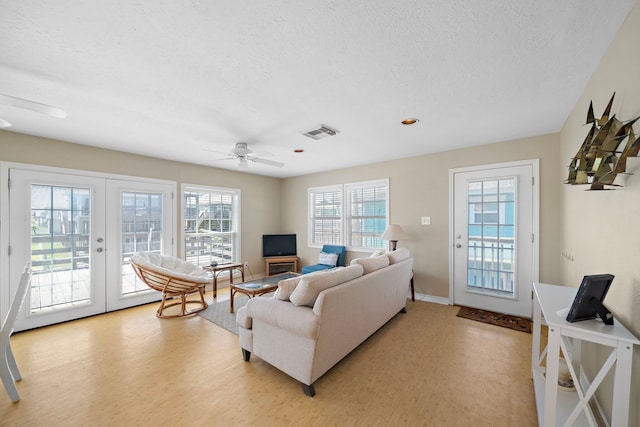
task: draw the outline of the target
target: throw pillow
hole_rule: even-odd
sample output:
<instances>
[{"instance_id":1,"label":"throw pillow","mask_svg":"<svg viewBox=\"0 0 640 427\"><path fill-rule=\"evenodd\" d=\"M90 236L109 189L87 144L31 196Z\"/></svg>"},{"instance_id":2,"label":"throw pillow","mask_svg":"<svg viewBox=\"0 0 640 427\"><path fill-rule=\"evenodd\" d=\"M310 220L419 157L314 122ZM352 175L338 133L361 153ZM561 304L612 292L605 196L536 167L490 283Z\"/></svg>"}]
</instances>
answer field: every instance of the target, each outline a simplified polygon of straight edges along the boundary
<instances>
[{"instance_id":1,"label":"throw pillow","mask_svg":"<svg viewBox=\"0 0 640 427\"><path fill-rule=\"evenodd\" d=\"M361 258L357 258L351 261L350 265L361 264L364 270L364 274L368 274L377 270L389 266L389 258L385 253L376 257Z\"/></svg>"},{"instance_id":2,"label":"throw pillow","mask_svg":"<svg viewBox=\"0 0 640 427\"><path fill-rule=\"evenodd\" d=\"M327 265L335 267L337 265L338 255L339 254L332 253L320 252L318 260L318 264Z\"/></svg>"},{"instance_id":3,"label":"throw pillow","mask_svg":"<svg viewBox=\"0 0 640 427\"><path fill-rule=\"evenodd\" d=\"M385 253L385 251L380 249L375 251L370 255L371 258L379 256Z\"/></svg>"},{"instance_id":4,"label":"throw pillow","mask_svg":"<svg viewBox=\"0 0 640 427\"><path fill-rule=\"evenodd\" d=\"M291 295L289 300L295 305L303 305L313 307L319 294L324 290L362 276L363 270L361 266L350 266L345 268L335 269L320 275L303 275L302 278Z\"/></svg>"},{"instance_id":5,"label":"throw pillow","mask_svg":"<svg viewBox=\"0 0 640 427\"><path fill-rule=\"evenodd\" d=\"M277 290L274 295L275 298L281 300L288 301L292 293L296 287L299 283L303 276L295 277L279 281Z\"/></svg>"},{"instance_id":6,"label":"throw pillow","mask_svg":"<svg viewBox=\"0 0 640 427\"><path fill-rule=\"evenodd\" d=\"M390 264L394 264L402 261L409 258L410 257L410 253L408 249L406 248L398 248L397 250L390 252L386 254L388 256Z\"/></svg>"}]
</instances>

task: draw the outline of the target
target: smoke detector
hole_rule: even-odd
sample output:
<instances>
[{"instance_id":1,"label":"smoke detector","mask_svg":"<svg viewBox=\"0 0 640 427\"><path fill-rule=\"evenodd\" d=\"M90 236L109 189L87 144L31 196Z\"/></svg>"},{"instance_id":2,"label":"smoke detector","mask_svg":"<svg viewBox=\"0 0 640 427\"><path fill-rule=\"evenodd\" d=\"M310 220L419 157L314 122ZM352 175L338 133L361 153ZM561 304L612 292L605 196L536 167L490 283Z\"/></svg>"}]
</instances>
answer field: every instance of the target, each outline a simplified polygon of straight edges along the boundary
<instances>
[{"instance_id":1,"label":"smoke detector","mask_svg":"<svg viewBox=\"0 0 640 427\"><path fill-rule=\"evenodd\" d=\"M336 131L338 130L333 129L328 126L324 125L319 125L319 127L315 129L305 132L303 132L303 135L315 140L318 140L329 136L333 136L340 132Z\"/></svg>"}]
</instances>

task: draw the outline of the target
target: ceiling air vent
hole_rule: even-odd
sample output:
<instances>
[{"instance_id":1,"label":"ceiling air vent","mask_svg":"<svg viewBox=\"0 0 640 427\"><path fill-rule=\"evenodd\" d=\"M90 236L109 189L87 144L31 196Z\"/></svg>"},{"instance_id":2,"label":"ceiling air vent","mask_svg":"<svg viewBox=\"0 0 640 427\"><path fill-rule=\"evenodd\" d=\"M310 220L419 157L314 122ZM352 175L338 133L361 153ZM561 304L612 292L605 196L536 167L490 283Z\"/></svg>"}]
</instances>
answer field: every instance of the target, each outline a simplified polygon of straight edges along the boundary
<instances>
[{"instance_id":1,"label":"ceiling air vent","mask_svg":"<svg viewBox=\"0 0 640 427\"><path fill-rule=\"evenodd\" d=\"M320 125L320 127L303 133L303 135L316 140L330 136L337 135L338 131L329 127L325 125Z\"/></svg>"}]
</instances>

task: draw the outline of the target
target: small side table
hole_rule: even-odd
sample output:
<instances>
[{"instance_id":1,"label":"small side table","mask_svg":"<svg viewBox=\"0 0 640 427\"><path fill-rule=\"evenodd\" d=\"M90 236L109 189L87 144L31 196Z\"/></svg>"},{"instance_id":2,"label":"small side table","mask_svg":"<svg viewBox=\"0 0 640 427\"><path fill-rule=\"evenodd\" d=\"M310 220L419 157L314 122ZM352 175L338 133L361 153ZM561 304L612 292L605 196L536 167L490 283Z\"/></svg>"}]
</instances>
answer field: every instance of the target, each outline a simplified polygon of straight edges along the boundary
<instances>
[{"instance_id":1,"label":"small side table","mask_svg":"<svg viewBox=\"0 0 640 427\"><path fill-rule=\"evenodd\" d=\"M220 264L216 266L203 266L202 268L207 271L211 272L213 276L212 282L213 286L213 298L215 299L217 296L217 278L220 273L225 271L229 271L229 276L230 284L233 284L233 271L236 270L240 271L242 280L241 282L244 282L244 264L240 263L232 263L228 264Z\"/></svg>"}]
</instances>

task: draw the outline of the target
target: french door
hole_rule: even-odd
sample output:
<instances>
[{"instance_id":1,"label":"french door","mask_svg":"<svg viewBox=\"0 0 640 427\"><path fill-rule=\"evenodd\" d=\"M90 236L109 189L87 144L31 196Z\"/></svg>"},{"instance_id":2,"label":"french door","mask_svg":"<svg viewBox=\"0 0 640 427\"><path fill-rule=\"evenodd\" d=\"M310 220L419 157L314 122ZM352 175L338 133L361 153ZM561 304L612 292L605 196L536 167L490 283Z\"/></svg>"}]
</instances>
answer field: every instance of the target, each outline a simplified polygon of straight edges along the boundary
<instances>
[{"instance_id":1,"label":"french door","mask_svg":"<svg viewBox=\"0 0 640 427\"><path fill-rule=\"evenodd\" d=\"M14 294L20 272L26 261L31 262L32 270L31 286L16 322L15 330L23 330L79 318L158 300L160 295L140 282L131 270L129 258L134 252L145 251L173 254L173 242L175 209L172 205L172 195L175 185L167 182L144 182L82 174L74 171L57 172L12 168L8 172L11 184L9 192L9 277L10 296Z\"/></svg>"},{"instance_id":2,"label":"french door","mask_svg":"<svg viewBox=\"0 0 640 427\"><path fill-rule=\"evenodd\" d=\"M451 275L453 304L466 306L531 318L532 313L532 302L531 297L532 283L538 278L537 223L538 213L537 178L538 161L527 161L455 170L451 171L452 199L451 214Z\"/></svg>"}]
</instances>

